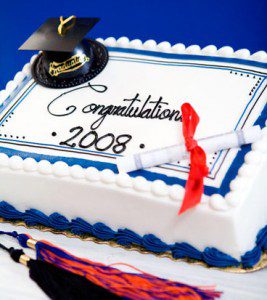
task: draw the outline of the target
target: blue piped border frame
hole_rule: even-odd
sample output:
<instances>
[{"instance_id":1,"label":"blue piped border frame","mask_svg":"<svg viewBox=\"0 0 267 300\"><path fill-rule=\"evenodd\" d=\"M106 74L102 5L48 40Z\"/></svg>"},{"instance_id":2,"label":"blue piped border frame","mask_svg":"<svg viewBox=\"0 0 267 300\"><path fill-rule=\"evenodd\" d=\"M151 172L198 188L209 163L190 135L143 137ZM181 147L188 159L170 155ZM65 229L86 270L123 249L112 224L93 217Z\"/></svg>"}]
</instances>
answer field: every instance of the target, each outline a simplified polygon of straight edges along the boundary
<instances>
[{"instance_id":1,"label":"blue piped border frame","mask_svg":"<svg viewBox=\"0 0 267 300\"><path fill-rule=\"evenodd\" d=\"M5 201L0 201L0 217L10 221L23 221L28 226L35 226L42 225L62 232L69 231L74 234L83 237L88 236L92 236L105 241L114 241L121 246L128 247L136 245L144 249L158 254L165 253L170 253L173 258L178 259L191 259L199 261L203 261L210 266L220 268L234 267L251 268L260 261L262 253L267 250L267 225L260 230L256 238L255 246L252 250L247 252L242 256L240 261L226 254L215 248L208 247L202 252L190 245L184 242L171 244L166 244L153 234L148 234L141 236L131 230L123 228L115 231L104 224L99 222L92 225L81 218L77 218L70 221L62 215L56 212L48 216L36 209L31 209L21 212L16 209Z\"/></svg>"},{"instance_id":2,"label":"blue piped border frame","mask_svg":"<svg viewBox=\"0 0 267 300\"><path fill-rule=\"evenodd\" d=\"M230 63L250 66L262 68L267 68L267 63L249 60L236 58L212 56L201 55L187 54L168 53L145 50L134 49L115 47L108 47L108 50L114 52L130 53L135 54L144 55L163 58L171 59L192 60L204 61L215 62L225 62Z\"/></svg>"},{"instance_id":3,"label":"blue piped border frame","mask_svg":"<svg viewBox=\"0 0 267 300\"><path fill-rule=\"evenodd\" d=\"M216 62L224 62L263 68L267 68L267 63L264 63L235 58L215 57L211 56L167 53L157 52L145 50L122 48L108 47L108 50L113 52L130 53L156 57L167 58L169 59L194 60ZM45 159L52 163L59 161L63 161L70 166L77 164L85 168L90 167L94 167L101 171L105 169L111 169L116 175L118 172L116 164L110 163L70 157L46 155L23 151L15 150L5 147L0 147L0 151L5 153L10 157L14 155L18 155L24 159L28 157L32 157L38 162ZM241 148L228 170L219 188L208 186L204 186L204 193L209 196L213 194L218 193L224 196L230 191L230 181L235 178L240 167L244 162L244 157L251 149L251 145L246 145ZM178 184L185 187L186 180L180 178L168 176L164 174L143 170L139 170L129 174L133 177L141 176L150 181L161 180L170 185ZM267 115L267 103L254 125L260 125L262 129L265 125L265 122ZM264 78L267 78L265 74Z\"/></svg>"}]
</instances>

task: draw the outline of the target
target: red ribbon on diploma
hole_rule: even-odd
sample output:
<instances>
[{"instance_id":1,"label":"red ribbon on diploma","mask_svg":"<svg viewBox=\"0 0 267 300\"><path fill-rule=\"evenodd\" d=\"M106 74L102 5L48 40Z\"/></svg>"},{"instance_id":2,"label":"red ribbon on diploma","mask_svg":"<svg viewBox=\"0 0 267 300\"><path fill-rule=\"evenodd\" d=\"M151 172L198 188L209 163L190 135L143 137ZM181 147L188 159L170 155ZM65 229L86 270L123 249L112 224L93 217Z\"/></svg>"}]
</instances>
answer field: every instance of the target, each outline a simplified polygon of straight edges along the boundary
<instances>
[{"instance_id":1,"label":"red ribbon on diploma","mask_svg":"<svg viewBox=\"0 0 267 300\"><path fill-rule=\"evenodd\" d=\"M204 191L204 185L203 183L204 179L208 174L209 170L206 164L206 155L203 149L199 146L194 138L195 131L199 122L199 117L193 108L189 103L184 103L181 108L182 112L182 122L183 134L187 151L190 152L190 170L188 179L186 183L185 189L185 193L182 205L178 214L180 215L187 210L197 205L200 201L202 195Z\"/></svg>"}]
</instances>

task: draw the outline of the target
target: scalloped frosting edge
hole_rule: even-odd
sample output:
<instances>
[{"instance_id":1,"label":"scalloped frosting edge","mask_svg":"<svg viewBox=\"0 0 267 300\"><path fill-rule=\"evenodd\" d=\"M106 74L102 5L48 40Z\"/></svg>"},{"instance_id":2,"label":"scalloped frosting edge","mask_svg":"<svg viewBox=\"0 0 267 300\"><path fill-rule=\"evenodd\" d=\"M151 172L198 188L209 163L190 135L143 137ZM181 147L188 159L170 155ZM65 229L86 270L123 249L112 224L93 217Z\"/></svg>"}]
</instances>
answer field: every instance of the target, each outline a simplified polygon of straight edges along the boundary
<instances>
[{"instance_id":1,"label":"scalloped frosting edge","mask_svg":"<svg viewBox=\"0 0 267 300\"><path fill-rule=\"evenodd\" d=\"M64 216L56 212L48 216L36 209L31 209L21 212L5 201L0 201L0 217L12 221L22 220L28 226L35 226L42 225L62 232L67 231L79 236L89 235L105 241L114 241L121 246L128 247L132 245L136 245L151 252L158 254L169 253L175 259L191 259L204 262L209 266L220 268L235 267L248 268L252 268L260 261L262 253L267 250L267 225L258 232L256 239L255 246L252 250L248 251L241 256L241 260L238 260L229 255L222 252L216 248L206 247L203 252L200 251L189 244L184 242L177 242L173 244L166 244L153 234L147 234L141 236L126 228L115 231L103 223L90 224L81 218L77 218L70 221Z\"/></svg>"},{"instance_id":2,"label":"scalloped frosting edge","mask_svg":"<svg viewBox=\"0 0 267 300\"><path fill-rule=\"evenodd\" d=\"M214 56L221 57L236 58L262 62L264 63L267 62L267 53L264 51L258 51L252 54L250 52L248 49L240 49L236 51L230 46L225 46L218 49L215 45L209 45L201 49L199 45L191 45L187 47L183 44L179 43L172 45L169 42L165 41L158 43L154 40L150 39L144 42L139 39L130 40L126 37L121 37L116 40L114 37L109 37L105 39L101 38L95 39L105 45L105 46L110 47L131 48L141 50L157 51L159 52L179 54L197 55Z\"/></svg>"},{"instance_id":3,"label":"scalloped frosting edge","mask_svg":"<svg viewBox=\"0 0 267 300\"><path fill-rule=\"evenodd\" d=\"M177 184L170 186L161 180L151 182L140 176L133 178L126 174L116 174L112 171L108 169L100 171L93 167L85 169L78 165L68 166L65 162L59 161L53 164L45 160L38 162L31 158L27 158L24 160L18 156L8 157L5 153L0 153L0 167L6 167L15 171L22 170L26 172L35 171L42 175L53 175L57 177L69 177L82 180L86 179L92 182L100 181L104 184L115 184L120 188L132 188L136 191L141 192L149 192L155 196L181 203L184 193L184 187ZM267 120L265 126L262 130L263 134L261 139L252 145L252 150L246 154L244 163L241 167L235 179L230 182L230 192L223 197L221 194L214 194L210 196L203 196L200 204L207 204L210 209L221 212L225 212L239 205L244 194L244 188L248 188L252 182L253 173L259 168L264 156L267 152ZM183 44L180 43L173 46L167 42L162 42L158 44L153 40L148 40L144 43L140 40L136 39L131 41L126 37L122 37L117 40L112 36L104 40L101 38L95 39L109 47L131 48L162 52L195 55L217 56L226 57L232 57L263 62L267 61L267 53L262 50L251 55L248 49L242 49L234 52L232 48L227 46L217 49L213 44L202 49L196 45L192 45L186 48ZM0 108L5 106L8 102L19 90L22 87L32 78L31 73L31 66L38 55L36 54L31 57L30 62L24 65L23 69L15 74L14 79L8 82L5 89L0 92Z\"/></svg>"}]
</instances>

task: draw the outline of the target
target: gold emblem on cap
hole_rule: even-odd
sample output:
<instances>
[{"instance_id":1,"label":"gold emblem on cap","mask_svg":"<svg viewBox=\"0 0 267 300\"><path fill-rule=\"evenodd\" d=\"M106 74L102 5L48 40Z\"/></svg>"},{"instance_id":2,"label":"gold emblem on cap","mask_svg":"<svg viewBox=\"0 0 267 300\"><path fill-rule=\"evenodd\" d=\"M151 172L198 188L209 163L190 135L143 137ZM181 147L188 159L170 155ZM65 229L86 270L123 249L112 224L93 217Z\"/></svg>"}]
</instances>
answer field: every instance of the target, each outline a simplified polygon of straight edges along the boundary
<instances>
[{"instance_id":1,"label":"gold emblem on cap","mask_svg":"<svg viewBox=\"0 0 267 300\"><path fill-rule=\"evenodd\" d=\"M83 53L82 54L78 54L74 55L65 61L63 62L56 62L54 61L50 63L49 68L49 74L52 76L57 76L62 73L72 72L73 71L78 69L84 65L85 63L90 61L90 58Z\"/></svg>"},{"instance_id":2,"label":"gold emblem on cap","mask_svg":"<svg viewBox=\"0 0 267 300\"><path fill-rule=\"evenodd\" d=\"M62 15L61 17L60 15L60 23L58 27L58 33L60 36L64 36L67 32L69 30L74 27L74 26L76 22L76 16L73 15L69 17L64 20Z\"/></svg>"}]
</instances>

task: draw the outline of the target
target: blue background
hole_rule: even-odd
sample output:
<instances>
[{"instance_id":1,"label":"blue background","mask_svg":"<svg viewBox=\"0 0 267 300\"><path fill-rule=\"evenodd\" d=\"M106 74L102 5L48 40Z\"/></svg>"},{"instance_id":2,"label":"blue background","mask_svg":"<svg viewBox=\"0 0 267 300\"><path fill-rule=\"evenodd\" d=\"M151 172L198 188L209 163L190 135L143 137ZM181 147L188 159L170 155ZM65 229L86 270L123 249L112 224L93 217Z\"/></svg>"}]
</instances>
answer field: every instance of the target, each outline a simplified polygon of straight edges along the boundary
<instances>
[{"instance_id":1,"label":"blue background","mask_svg":"<svg viewBox=\"0 0 267 300\"><path fill-rule=\"evenodd\" d=\"M23 66L29 59L34 52L28 51L17 51L18 47L49 17L68 16L73 14L77 16L89 16L100 17L101 21L90 33L91 38L113 36L117 38L125 35L131 39L139 38L143 41L154 38L157 42L168 41L172 44L181 42L188 46L195 43L202 47L211 44L221 47L229 44L236 50L243 48L247 48L253 53L260 50L267 50L267 0L257 0L249 1L241 0L215 1L201 0L197 1L163 0L135 0L127 1L87 0L55 1L57 0L11 1L1 1L0 18L0 89L4 88L7 81L12 79L17 71L21 70Z\"/></svg>"}]
</instances>

